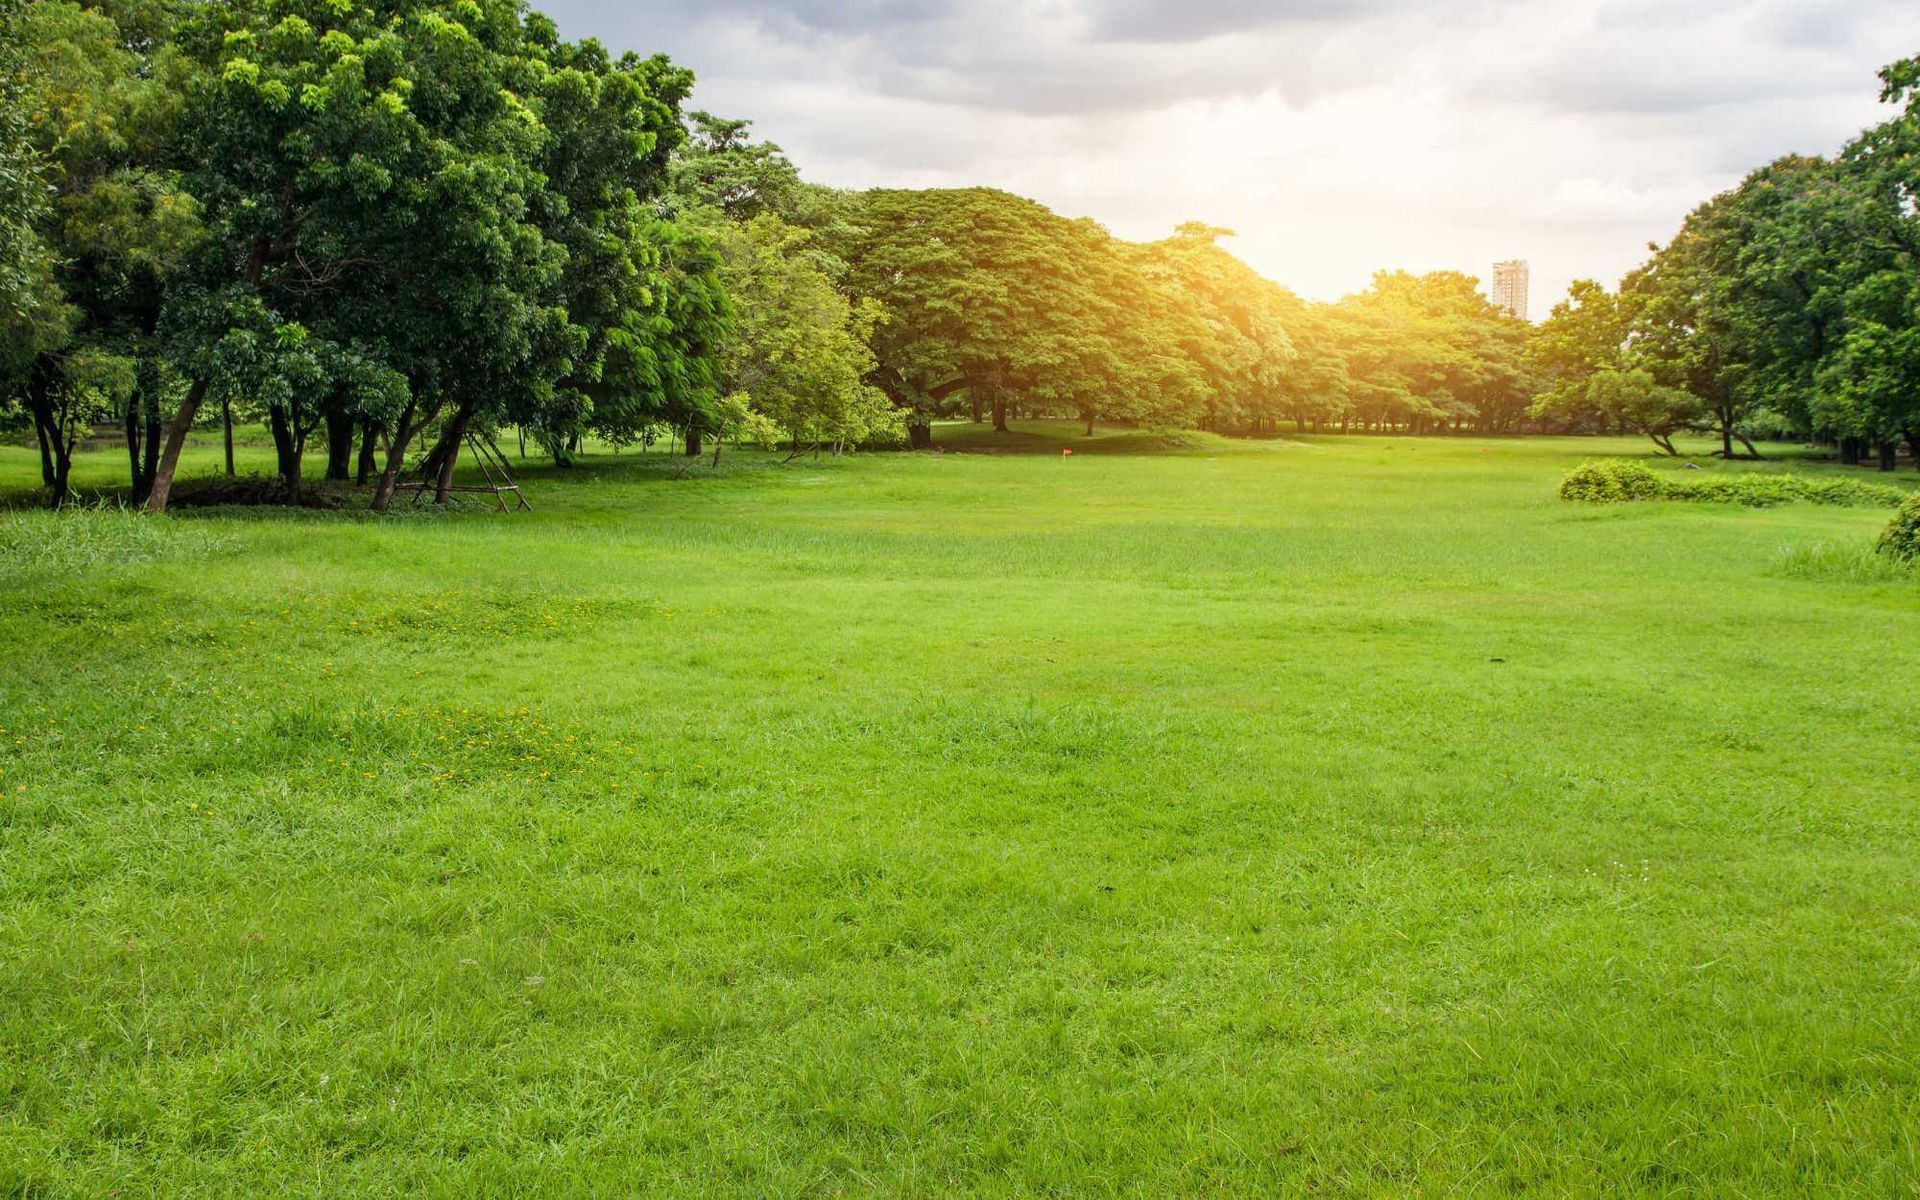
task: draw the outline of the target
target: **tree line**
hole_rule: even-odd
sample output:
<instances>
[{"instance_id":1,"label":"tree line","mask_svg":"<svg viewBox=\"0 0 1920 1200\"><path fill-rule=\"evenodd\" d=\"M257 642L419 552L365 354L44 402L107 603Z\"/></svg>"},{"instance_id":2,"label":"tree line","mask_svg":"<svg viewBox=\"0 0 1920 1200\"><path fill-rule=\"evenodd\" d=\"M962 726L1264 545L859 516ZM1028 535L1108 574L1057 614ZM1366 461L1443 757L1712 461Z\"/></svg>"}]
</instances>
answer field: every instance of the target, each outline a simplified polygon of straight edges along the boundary
<instances>
[{"instance_id":1,"label":"tree line","mask_svg":"<svg viewBox=\"0 0 1920 1200\"><path fill-rule=\"evenodd\" d=\"M1883 69L1881 100L1900 111L1856 137L1832 158L1789 156L1768 164L1690 213L1679 233L1611 291L1595 281L1578 281L1534 337L1529 357L1542 382L1535 415L1570 427L1638 430L1670 454L1675 433L1704 430L1720 438L1723 454L1757 456L1757 438L1818 439L1836 446L1844 463L1875 455L1882 469L1894 469L1902 442L1920 465L1920 88L1920 58L1909 58Z\"/></svg>"},{"instance_id":2,"label":"tree line","mask_svg":"<svg viewBox=\"0 0 1920 1200\"><path fill-rule=\"evenodd\" d=\"M1888 68L1887 97L1909 108L1832 160L1783 160L1696 212L1678 238L1614 291L1582 282L1540 330L1502 313L1466 274L1381 272L1363 293L1313 304L1255 273L1220 244L1228 231L1195 223L1143 245L994 189L841 191L812 184L745 123L686 109L694 77L675 63L561 38L551 21L514 0L0 0L0 313L0 416L34 438L48 495L65 499L75 452L101 428L118 431L134 500L164 511L188 434L222 428L230 474L235 420L267 427L282 495L297 500L310 475L365 485L383 509L407 477L445 501L465 441L512 427L565 467L589 437L620 447L669 437L691 457L740 441L805 449L931 444L932 421L964 415L1004 428L1013 414L1255 433L1280 427L1415 433L1637 428L1669 448L1675 432L1713 427L1732 445L1775 431L1834 437L1846 448L1914 436L1913 63Z\"/></svg>"}]
</instances>

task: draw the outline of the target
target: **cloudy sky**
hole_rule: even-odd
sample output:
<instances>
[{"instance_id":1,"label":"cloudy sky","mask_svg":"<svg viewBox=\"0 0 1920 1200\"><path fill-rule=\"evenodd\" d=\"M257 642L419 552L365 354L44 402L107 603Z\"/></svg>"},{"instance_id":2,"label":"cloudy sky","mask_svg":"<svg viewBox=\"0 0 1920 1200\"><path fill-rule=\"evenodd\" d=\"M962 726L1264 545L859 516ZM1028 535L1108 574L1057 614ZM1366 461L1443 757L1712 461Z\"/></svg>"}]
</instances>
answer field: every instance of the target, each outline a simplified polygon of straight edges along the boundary
<instances>
[{"instance_id":1,"label":"cloudy sky","mask_svg":"<svg viewBox=\"0 0 1920 1200\"><path fill-rule=\"evenodd\" d=\"M1459 269L1485 278L1492 260L1522 256L1533 263L1535 317L1577 276L1616 279L1699 202L1778 154L1830 152L1878 116L1876 68L1920 50L1920 2L1898 0L1041 0L540 0L570 37L595 36L615 47L668 52L700 75L695 107L753 119L760 135L783 144L810 180L842 186L996 186L1036 198L1066 214L1092 216L1126 238L1153 238L1192 218L1238 230L1234 250L1264 272L1310 296L1330 299L1364 286L1374 268Z\"/></svg>"}]
</instances>

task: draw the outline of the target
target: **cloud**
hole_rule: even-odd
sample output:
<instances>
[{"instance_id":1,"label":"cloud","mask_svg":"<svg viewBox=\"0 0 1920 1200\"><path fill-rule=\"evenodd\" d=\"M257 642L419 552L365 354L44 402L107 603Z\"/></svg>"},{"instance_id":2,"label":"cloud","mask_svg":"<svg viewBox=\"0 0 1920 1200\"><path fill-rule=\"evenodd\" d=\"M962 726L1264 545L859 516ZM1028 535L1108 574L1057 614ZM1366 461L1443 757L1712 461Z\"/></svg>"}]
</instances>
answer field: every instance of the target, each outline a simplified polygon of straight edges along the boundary
<instances>
[{"instance_id":1,"label":"cloud","mask_svg":"<svg viewBox=\"0 0 1920 1200\"><path fill-rule=\"evenodd\" d=\"M845 186L990 184L1032 196L1068 214L1093 216L1124 236L1159 237L1183 219L1201 218L1241 230L1235 248L1255 266L1311 295L1331 297L1362 286L1376 267L1453 268L1482 276L1496 257L1532 260L1538 311L1574 276L1618 277L1701 201L1783 152L1829 153L1878 116L1876 68L1920 47L1920 6L1899 0L1563 0L1007 0L712 0L698 7L664 0L553 0L550 10L568 36L594 35L616 47L668 52L698 72L697 106L755 120L758 132L784 145L811 179Z\"/></svg>"},{"instance_id":2,"label":"cloud","mask_svg":"<svg viewBox=\"0 0 1920 1200\"><path fill-rule=\"evenodd\" d=\"M1719 7L1667 3L1652 5L1623 2L1562 11L1563 17L1534 26L1527 37L1479 71L1465 94L1481 99L1520 98L1576 113L1701 114L1787 99L1801 100L1835 94L1862 95L1863 66L1886 54L1883 29L1920 29L1920 23L1894 9L1872 15L1873 3L1859 7L1854 17L1838 17L1830 7L1818 15L1809 6L1788 1Z\"/></svg>"},{"instance_id":3,"label":"cloud","mask_svg":"<svg viewBox=\"0 0 1920 1200\"><path fill-rule=\"evenodd\" d=\"M1271 30L1278 26L1336 22L1365 16L1394 7L1408 7L1410 0L1200 0L1186 4L1170 4L1160 0L1123 0L1090 7L1088 14L1090 30L1098 37L1159 43L1180 43L1232 34Z\"/></svg>"}]
</instances>

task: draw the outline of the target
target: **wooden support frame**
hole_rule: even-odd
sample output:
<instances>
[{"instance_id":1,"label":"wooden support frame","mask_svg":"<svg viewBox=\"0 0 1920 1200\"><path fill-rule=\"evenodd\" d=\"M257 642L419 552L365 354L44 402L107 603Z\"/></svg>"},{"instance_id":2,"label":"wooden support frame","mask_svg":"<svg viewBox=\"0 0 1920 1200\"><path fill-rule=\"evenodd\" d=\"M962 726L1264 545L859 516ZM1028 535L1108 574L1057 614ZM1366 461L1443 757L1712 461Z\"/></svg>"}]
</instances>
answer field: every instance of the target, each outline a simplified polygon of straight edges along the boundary
<instances>
[{"instance_id":1,"label":"wooden support frame","mask_svg":"<svg viewBox=\"0 0 1920 1200\"><path fill-rule=\"evenodd\" d=\"M490 439L480 437L470 431L465 434L464 441L486 482L484 486L458 485L447 488L449 493L487 495L493 496L500 512L532 511L532 506L511 474L506 457ZM414 492L414 501L417 506L429 493L438 491L437 481L422 478L397 484L395 492ZM515 504L509 505L507 498L511 493Z\"/></svg>"}]
</instances>

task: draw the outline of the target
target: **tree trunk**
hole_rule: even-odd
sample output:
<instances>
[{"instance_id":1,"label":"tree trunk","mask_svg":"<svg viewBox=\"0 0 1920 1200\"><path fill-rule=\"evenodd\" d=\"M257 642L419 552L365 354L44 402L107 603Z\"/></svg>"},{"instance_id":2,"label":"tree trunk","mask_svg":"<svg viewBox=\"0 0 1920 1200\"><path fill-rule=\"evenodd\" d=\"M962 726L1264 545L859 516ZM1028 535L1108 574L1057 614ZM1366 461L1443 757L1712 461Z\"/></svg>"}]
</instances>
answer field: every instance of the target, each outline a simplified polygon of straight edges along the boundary
<instances>
[{"instance_id":1,"label":"tree trunk","mask_svg":"<svg viewBox=\"0 0 1920 1200\"><path fill-rule=\"evenodd\" d=\"M1086 418L1086 427L1085 436L1090 437L1094 436L1095 428L1095 416L1090 414Z\"/></svg>"},{"instance_id":2,"label":"tree trunk","mask_svg":"<svg viewBox=\"0 0 1920 1200\"><path fill-rule=\"evenodd\" d=\"M463 402L456 407L443 430L441 436L428 460L429 468L435 476L435 504L444 506L450 502L458 458L474 411L470 404Z\"/></svg>"},{"instance_id":3,"label":"tree trunk","mask_svg":"<svg viewBox=\"0 0 1920 1200\"><path fill-rule=\"evenodd\" d=\"M71 464L71 452L64 441L56 449L55 473L49 501L53 508L63 508L70 495L69 480Z\"/></svg>"},{"instance_id":4,"label":"tree trunk","mask_svg":"<svg viewBox=\"0 0 1920 1200\"><path fill-rule=\"evenodd\" d=\"M325 480L343 483L352 476L355 431L353 418L348 412L330 411L325 416L328 453Z\"/></svg>"},{"instance_id":5,"label":"tree trunk","mask_svg":"<svg viewBox=\"0 0 1920 1200\"><path fill-rule=\"evenodd\" d=\"M236 475L234 452L233 420L230 397L223 396L222 403L224 455L226 475L231 478Z\"/></svg>"},{"instance_id":6,"label":"tree trunk","mask_svg":"<svg viewBox=\"0 0 1920 1200\"><path fill-rule=\"evenodd\" d=\"M696 458L702 454L702 441L701 432L696 425L690 424L686 427L685 438L685 457Z\"/></svg>"},{"instance_id":7,"label":"tree trunk","mask_svg":"<svg viewBox=\"0 0 1920 1200\"><path fill-rule=\"evenodd\" d=\"M29 379L28 396L41 451L43 483L49 489L51 505L59 508L66 500L73 447L73 442L66 432L66 422L54 402L53 366L51 360L44 356L35 366Z\"/></svg>"},{"instance_id":8,"label":"tree trunk","mask_svg":"<svg viewBox=\"0 0 1920 1200\"><path fill-rule=\"evenodd\" d=\"M1008 432L1007 403L996 391L992 398L992 405L993 427L996 432Z\"/></svg>"},{"instance_id":9,"label":"tree trunk","mask_svg":"<svg viewBox=\"0 0 1920 1200\"><path fill-rule=\"evenodd\" d=\"M377 432L379 427L376 422L369 418L363 420L360 445L358 453L356 485L363 487L367 484L376 467Z\"/></svg>"},{"instance_id":10,"label":"tree trunk","mask_svg":"<svg viewBox=\"0 0 1920 1200\"><path fill-rule=\"evenodd\" d=\"M974 424L979 424L983 422L984 416L982 397L979 388L969 388L969 396L971 408L971 419Z\"/></svg>"},{"instance_id":11,"label":"tree trunk","mask_svg":"<svg viewBox=\"0 0 1920 1200\"><path fill-rule=\"evenodd\" d=\"M150 493L157 470L160 447L163 437L163 425L160 413L160 388L157 364L150 364L149 378L141 386L144 427L141 461L137 469L134 504L144 503Z\"/></svg>"},{"instance_id":12,"label":"tree trunk","mask_svg":"<svg viewBox=\"0 0 1920 1200\"><path fill-rule=\"evenodd\" d=\"M77 431L66 436L56 438L55 447L55 475L51 499L52 505L56 508L63 507L70 496L69 478L73 459L74 443Z\"/></svg>"},{"instance_id":13,"label":"tree trunk","mask_svg":"<svg viewBox=\"0 0 1920 1200\"><path fill-rule=\"evenodd\" d=\"M145 429L143 467L143 496L151 488L157 469L164 428L161 412L161 392L159 370L155 363L153 383L144 389L145 396L144 413Z\"/></svg>"},{"instance_id":14,"label":"tree trunk","mask_svg":"<svg viewBox=\"0 0 1920 1200\"><path fill-rule=\"evenodd\" d=\"M422 480L437 480L447 449L444 427L441 434L429 448L418 467L418 472ZM420 432L424 433L426 425L431 423L430 417L422 421Z\"/></svg>"},{"instance_id":15,"label":"tree trunk","mask_svg":"<svg viewBox=\"0 0 1920 1200\"><path fill-rule=\"evenodd\" d=\"M1839 440L1839 460L1842 465L1858 465L1861 456L1859 440L1849 437L1845 437Z\"/></svg>"},{"instance_id":16,"label":"tree trunk","mask_svg":"<svg viewBox=\"0 0 1920 1200\"><path fill-rule=\"evenodd\" d=\"M910 449L918 451L931 449L933 445L930 424L925 422L913 422L908 424L909 445Z\"/></svg>"},{"instance_id":17,"label":"tree trunk","mask_svg":"<svg viewBox=\"0 0 1920 1200\"><path fill-rule=\"evenodd\" d=\"M1732 423L1730 415L1724 409L1718 413L1720 421L1720 430L1722 437L1723 445L1722 458L1730 461L1733 457L1732 440Z\"/></svg>"},{"instance_id":18,"label":"tree trunk","mask_svg":"<svg viewBox=\"0 0 1920 1200\"><path fill-rule=\"evenodd\" d=\"M416 425L414 421L418 408L416 400L410 396L397 423L388 448L387 461L376 489L371 506L374 511L384 512L390 508L405 460L406 450L421 426L432 420L441 404L437 401Z\"/></svg>"},{"instance_id":19,"label":"tree trunk","mask_svg":"<svg viewBox=\"0 0 1920 1200\"><path fill-rule=\"evenodd\" d=\"M473 413L472 407L464 402L458 405L443 430L440 438L428 460L429 467L435 478L435 504L443 506L450 502L458 457Z\"/></svg>"},{"instance_id":20,"label":"tree trunk","mask_svg":"<svg viewBox=\"0 0 1920 1200\"><path fill-rule=\"evenodd\" d=\"M1747 452L1747 457L1757 461L1763 457L1752 441L1743 434L1735 433L1734 435L1740 442Z\"/></svg>"},{"instance_id":21,"label":"tree trunk","mask_svg":"<svg viewBox=\"0 0 1920 1200\"><path fill-rule=\"evenodd\" d=\"M456 467L460 449L460 443L456 441L449 446L440 463L440 469L436 482L434 503L439 506L444 506L450 503Z\"/></svg>"},{"instance_id":22,"label":"tree trunk","mask_svg":"<svg viewBox=\"0 0 1920 1200\"><path fill-rule=\"evenodd\" d=\"M50 489L54 486L56 475L54 450L57 443L57 429L51 412L51 379L37 363L28 382L28 402L34 425L39 448L43 486Z\"/></svg>"},{"instance_id":23,"label":"tree trunk","mask_svg":"<svg viewBox=\"0 0 1920 1200\"><path fill-rule=\"evenodd\" d=\"M205 381L195 381L189 389L167 430L165 446L156 469L147 502L147 509L151 514L165 513L180 454L194 418L207 390Z\"/></svg>"},{"instance_id":24,"label":"tree trunk","mask_svg":"<svg viewBox=\"0 0 1920 1200\"><path fill-rule=\"evenodd\" d=\"M141 399L141 390L136 386L135 392L129 397L124 420L124 430L128 451L131 493L135 504L143 498L142 488L143 482L141 468L141 432L139 419Z\"/></svg>"},{"instance_id":25,"label":"tree trunk","mask_svg":"<svg viewBox=\"0 0 1920 1200\"><path fill-rule=\"evenodd\" d=\"M282 483L290 500L297 500L302 466L299 440L284 409L275 408L270 410L269 419L270 431L275 445L277 470Z\"/></svg>"},{"instance_id":26,"label":"tree trunk","mask_svg":"<svg viewBox=\"0 0 1920 1200\"><path fill-rule=\"evenodd\" d=\"M1909 449L1913 457L1916 469L1920 469L1920 431L1908 430L1903 433Z\"/></svg>"},{"instance_id":27,"label":"tree trunk","mask_svg":"<svg viewBox=\"0 0 1920 1200\"><path fill-rule=\"evenodd\" d=\"M1890 439L1878 442L1878 460L1879 470L1890 472L1897 470L1897 463L1898 445Z\"/></svg>"}]
</instances>

